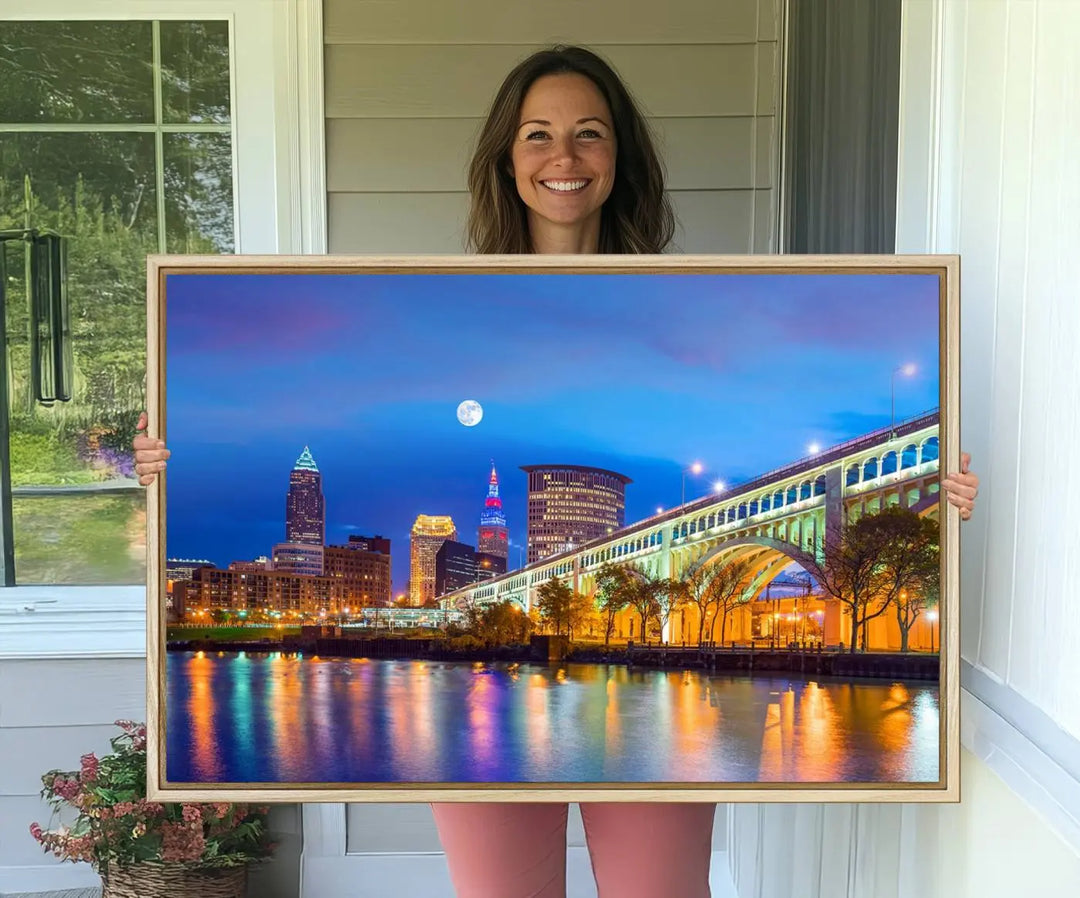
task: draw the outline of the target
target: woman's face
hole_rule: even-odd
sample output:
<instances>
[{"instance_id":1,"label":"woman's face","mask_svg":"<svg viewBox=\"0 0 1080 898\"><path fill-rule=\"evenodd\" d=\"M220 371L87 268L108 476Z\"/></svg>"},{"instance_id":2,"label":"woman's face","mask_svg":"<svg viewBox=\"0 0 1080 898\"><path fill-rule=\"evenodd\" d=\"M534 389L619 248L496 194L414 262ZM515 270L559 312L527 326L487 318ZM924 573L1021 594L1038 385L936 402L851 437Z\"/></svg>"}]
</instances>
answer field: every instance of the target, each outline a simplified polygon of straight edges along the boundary
<instances>
[{"instance_id":1,"label":"woman's face","mask_svg":"<svg viewBox=\"0 0 1080 898\"><path fill-rule=\"evenodd\" d=\"M537 228L556 228L561 230L593 224L598 227L601 209L611 192L615 178L616 140L611 113L603 96L594 83L583 75L568 73L541 77L534 82L524 98L511 151L511 163L518 193L528 209L530 229L535 239Z\"/></svg>"}]
</instances>

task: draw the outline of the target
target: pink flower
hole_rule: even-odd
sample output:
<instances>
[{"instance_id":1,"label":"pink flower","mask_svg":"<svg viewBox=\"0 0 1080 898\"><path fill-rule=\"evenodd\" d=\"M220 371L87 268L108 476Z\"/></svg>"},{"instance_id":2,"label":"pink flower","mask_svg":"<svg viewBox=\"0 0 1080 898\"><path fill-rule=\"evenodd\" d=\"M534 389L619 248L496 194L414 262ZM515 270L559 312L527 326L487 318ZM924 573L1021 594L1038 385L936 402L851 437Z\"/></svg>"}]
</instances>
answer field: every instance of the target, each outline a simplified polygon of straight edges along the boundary
<instances>
[{"instance_id":1,"label":"pink flower","mask_svg":"<svg viewBox=\"0 0 1080 898\"><path fill-rule=\"evenodd\" d=\"M201 829L182 823L165 822L162 826L162 860L168 862L194 861L200 859L205 848L205 840Z\"/></svg>"},{"instance_id":2,"label":"pink flower","mask_svg":"<svg viewBox=\"0 0 1080 898\"><path fill-rule=\"evenodd\" d=\"M184 821L191 823L198 823L202 821L202 813L200 807L193 805L184 805L182 811L182 817Z\"/></svg>"},{"instance_id":3,"label":"pink flower","mask_svg":"<svg viewBox=\"0 0 1080 898\"><path fill-rule=\"evenodd\" d=\"M36 841L41 842L43 841L43 831L40 825L36 821L30 825L30 832L32 836Z\"/></svg>"},{"instance_id":4,"label":"pink flower","mask_svg":"<svg viewBox=\"0 0 1080 898\"><path fill-rule=\"evenodd\" d=\"M79 781L74 779L70 779L62 775L58 775L52 782L52 791L65 800L72 801L81 790L81 785Z\"/></svg>"},{"instance_id":5,"label":"pink flower","mask_svg":"<svg viewBox=\"0 0 1080 898\"><path fill-rule=\"evenodd\" d=\"M97 779L99 768L99 761L93 753L89 753L81 756L81 777L83 782L91 782Z\"/></svg>"},{"instance_id":6,"label":"pink flower","mask_svg":"<svg viewBox=\"0 0 1080 898\"><path fill-rule=\"evenodd\" d=\"M116 818L126 816L134 811L135 806L132 802L125 801L116 803L113 808L113 813Z\"/></svg>"},{"instance_id":7,"label":"pink flower","mask_svg":"<svg viewBox=\"0 0 1080 898\"><path fill-rule=\"evenodd\" d=\"M164 813L164 806L160 803L148 801L147 799L142 798L137 801L136 809L137 813L143 816L153 817Z\"/></svg>"}]
</instances>

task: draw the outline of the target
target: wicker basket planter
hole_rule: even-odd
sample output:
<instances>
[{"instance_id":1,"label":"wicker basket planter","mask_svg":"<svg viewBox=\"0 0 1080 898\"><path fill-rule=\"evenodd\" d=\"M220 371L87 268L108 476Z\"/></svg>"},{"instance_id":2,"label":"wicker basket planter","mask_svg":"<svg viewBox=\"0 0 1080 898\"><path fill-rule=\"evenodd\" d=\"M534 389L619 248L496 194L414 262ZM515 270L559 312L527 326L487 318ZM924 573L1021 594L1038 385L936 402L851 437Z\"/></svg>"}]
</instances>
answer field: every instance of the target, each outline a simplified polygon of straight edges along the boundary
<instances>
[{"instance_id":1,"label":"wicker basket planter","mask_svg":"<svg viewBox=\"0 0 1080 898\"><path fill-rule=\"evenodd\" d=\"M125 869L116 868L101 872L103 887L102 898L244 898L247 884L247 867L243 866L204 870L198 870L181 863L142 862Z\"/></svg>"}]
</instances>

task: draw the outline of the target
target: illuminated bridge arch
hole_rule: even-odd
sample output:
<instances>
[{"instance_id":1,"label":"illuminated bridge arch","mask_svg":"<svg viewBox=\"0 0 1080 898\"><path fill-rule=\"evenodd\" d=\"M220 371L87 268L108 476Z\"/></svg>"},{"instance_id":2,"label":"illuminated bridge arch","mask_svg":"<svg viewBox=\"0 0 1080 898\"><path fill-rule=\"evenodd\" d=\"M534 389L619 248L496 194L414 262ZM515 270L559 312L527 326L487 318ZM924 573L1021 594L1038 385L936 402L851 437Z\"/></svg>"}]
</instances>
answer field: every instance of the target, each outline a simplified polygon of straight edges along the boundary
<instances>
[{"instance_id":1,"label":"illuminated bridge arch","mask_svg":"<svg viewBox=\"0 0 1080 898\"><path fill-rule=\"evenodd\" d=\"M816 560L808 553L788 542L763 536L749 535L716 544L687 568L698 568L711 563L722 563L732 556L746 556L753 562L760 563L760 567L754 572L748 592L751 599L756 599L765 586L793 561L812 575L817 568Z\"/></svg>"},{"instance_id":2,"label":"illuminated bridge arch","mask_svg":"<svg viewBox=\"0 0 1080 898\"><path fill-rule=\"evenodd\" d=\"M933 492L929 492L913 505L909 507L909 510L915 513L920 517L926 517L938 511L939 506L940 494L938 490Z\"/></svg>"}]
</instances>

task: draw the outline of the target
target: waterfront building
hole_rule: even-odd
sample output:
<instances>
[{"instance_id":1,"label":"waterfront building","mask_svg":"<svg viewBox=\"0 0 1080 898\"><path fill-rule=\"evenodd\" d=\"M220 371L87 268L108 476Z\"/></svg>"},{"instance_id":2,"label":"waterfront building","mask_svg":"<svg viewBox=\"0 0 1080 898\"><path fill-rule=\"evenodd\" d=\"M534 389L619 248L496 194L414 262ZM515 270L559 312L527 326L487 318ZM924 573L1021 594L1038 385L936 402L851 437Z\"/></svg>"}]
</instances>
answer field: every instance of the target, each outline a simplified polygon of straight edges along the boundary
<instances>
[{"instance_id":1,"label":"waterfront building","mask_svg":"<svg viewBox=\"0 0 1080 898\"><path fill-rule=\"evenodd\" d=\"M531 465L520 468L528 474L527 527L527 562L531 564L545 557L567 551L621 529L625 522L625 486L632 482L627 476L609 470L572 465Z\"/></svg>"},{"instance_id":2,"label":"waterfront building","mask_svg":"<svg viewBox=\"0 0 1080 898\"><path fill-rule=\"evenodd\" d=\"M436 568L435 593L436 597L466 586L477 581L476 553L473 546L452 540L445 540L436 554Z\"/></svg>"},{"instance_id":3,"label":"waterfront building","mask_svg":"<svg viewBox=\"0 0 1080 898\"><path fill-rule=\"evenodd\" d=\"M348 547L357 550L380 553L388 556L391 555L391 540L380 535L370 536L357 534L353 534L348 537Z\"/></svg>"},{"instance_id":4,"label":"waterfront building","mask_svg":"<svg viewBox=\"0 0 1080 898\"><path fill-rule=\"evenodd\" d=\"M436 592L436 556L444 541L457 539L457 531L451 516L419 514L416 519L411 531L410 552L410 572L409 601L414 606L422 606L427 602L435 599Z\"/></svg>"},{"instance_id":5,"label":"waterfront building","mask_svg":"<svg viewBox=\"0 0 1080 898\"><path fill-rule=\"evenodd\" d=\"M346 581L361 586L362 606L386 607L392 603L391 556L388 552L372 551L359 548L366 543L350 541L347 546L331 546L326 548L324 554L324 576ZM385 540L388 549L390 540Z\"/></svg>"},{"instance_id":6,"label":"waterfront building","mask_svg":"<svg viewBox=\"0 0 1080 898\"><path fill-rule=\"evenodd\" d=\"M298 543L283 543L274 545L272 555L272 569L279 572L299 574L318 577L324 574L324 547L320 545L314 545Z\"/></svg>"},{"instance_id":7,"label":"waterfront building","mask_svg":"<svg viewBox=\"0 0 1080 898\"><path fill-rule=\"evenodd\" d=\"M166 581L172 581L191 580L194 571L200 567L213 567L213 561L202 559L166 559Z\"/></svg>"},{"instance_id":8,"label":"waterfront building","mask_svg":"<svg viewBox=\"0 0 1080 898\"><path fill-rule=\"evenodd\" d=\"M508 558L477 551L475 555L476 579L483 580L506 573L508 568L507 559Z\"/></svg>"}]
</instances>

